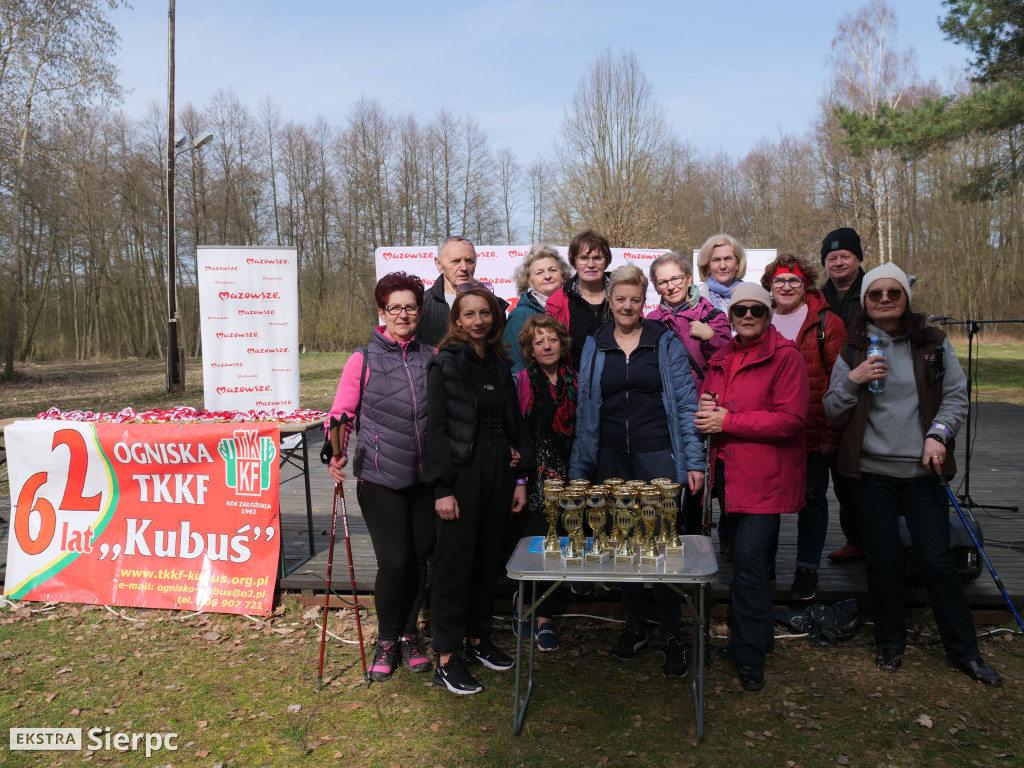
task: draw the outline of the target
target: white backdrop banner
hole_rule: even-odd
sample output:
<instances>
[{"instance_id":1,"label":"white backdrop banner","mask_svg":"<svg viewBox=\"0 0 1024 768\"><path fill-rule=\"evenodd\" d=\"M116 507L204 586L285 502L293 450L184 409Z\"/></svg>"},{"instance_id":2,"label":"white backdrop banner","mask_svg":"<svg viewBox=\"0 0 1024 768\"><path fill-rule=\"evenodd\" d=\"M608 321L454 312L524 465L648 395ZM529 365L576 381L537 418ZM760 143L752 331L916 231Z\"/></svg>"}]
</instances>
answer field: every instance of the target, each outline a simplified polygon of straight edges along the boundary
<instances>
[{"instance_id":1,"label":"white backdrop banner","mask_svg":"<svg viewBox=\"0 0 1024 768\"><path fill-rule=\"evenodd\" d=\"M513 309L518 299L512 273L529 252L530 245L498 246L477 246L476 279L489 283L494 287L495 294L505 299ZM403 271L420 277L429 289L439 276L434 260L436 247L389 247L375 249L376 276L378 280L386 274L397 271ZM669 249L636 249L612 248L612 268L632 262L648 275L650 263ZM776 257L776 249L746 249L748 266L745 281L759 281L765 266ZM644 311L649 312L658 307L658 296L650 284ZM555 246L564 258L568 258L568 246ZM695 250L694 256L694 273L699 283Z\"/></svg>"},{"instance_id":2,"label":"white backdrop banner","mask_svg":"<svg viewBox=\"0 0 1024 768\"><path fill-rule=\"evenodd\" d=\"M289 412L300 408L299 377L297 251L293 248L235 247L199 246L197 256L203 360L205 408L209 410L277 410Z\"/></svg>"}]
</instances>

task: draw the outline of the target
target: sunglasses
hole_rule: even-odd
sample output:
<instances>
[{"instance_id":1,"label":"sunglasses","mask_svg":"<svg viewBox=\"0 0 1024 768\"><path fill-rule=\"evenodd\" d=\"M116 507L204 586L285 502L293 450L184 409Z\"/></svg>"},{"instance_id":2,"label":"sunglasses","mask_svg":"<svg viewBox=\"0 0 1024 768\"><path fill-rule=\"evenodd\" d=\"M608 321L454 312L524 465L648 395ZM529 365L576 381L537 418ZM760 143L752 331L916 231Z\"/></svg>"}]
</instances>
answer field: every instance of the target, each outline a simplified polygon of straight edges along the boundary
<instances>
[{"instance_id":1,"label":"sunglasses","mask_svg":"<svg viewBox=\"0 0 1024 768\"><path fill-rule=\"evenodd\" d=\"M479 289L494 293L493 285L489 283L481 281L475 281L473 282L468 282L462 283L457 286L457 290L463 293L475 289Z\"/></svg>"},{"instance_id":2,"label":"sunglasses","mask_svg":"<svg viewBox=\"0 0 1024 768\"><path fill-rule=\"evenodd\" d=\"M748 312L753 318L758 319L764 317L767 312L767 308L761 304L753 305L736 305L730 309L730 314L734 317L742 318L747 316Z\"/></svg>"},{"instance_id":3,"label":"sunglasses","mask_svg":"<svg viewBox=\"0 0 1024 768\"><path fill-rule=\"evenodd\" d=\"M900 288L890 288L886 290L878 289L869 290L864 295L873 302L876 303L880 302L884 295L891 302L896 302L904 295L904 291Z\"/></svg>"}]
</instances>

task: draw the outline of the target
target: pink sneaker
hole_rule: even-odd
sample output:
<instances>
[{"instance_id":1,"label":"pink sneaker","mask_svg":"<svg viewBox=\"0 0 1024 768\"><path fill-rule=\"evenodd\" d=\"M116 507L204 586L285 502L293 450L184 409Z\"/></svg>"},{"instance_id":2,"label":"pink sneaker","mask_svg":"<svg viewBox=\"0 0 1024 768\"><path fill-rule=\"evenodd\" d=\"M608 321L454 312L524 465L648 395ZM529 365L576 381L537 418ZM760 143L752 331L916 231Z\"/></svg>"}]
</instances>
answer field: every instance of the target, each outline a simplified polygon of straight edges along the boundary
<instances>
[{"instance_id":1,"label":"pink sneaker","mask_svg":"<svg viewBox=\"0 0 1024 768\"><path fill-rule=\"evenodd\" d=\"M416 673L424 672L432 668L432 661L419 649L419 638L416 634L409 636L403 636L400 640L402 661L409 670Z\"/></svg>"},{"instance_id":2,"label":"pink sneaker","mask_svg":"<svg viewBox=\"0 0 1024 768\"><path fill-rule=\"evenodd\" d=\"M390 678L393 674L397 659L398 651L398 645L395 641L387 642L378 640L373 658L368 671L371 679L375 681L384 681Z\"/></svg>"}]
</instances>

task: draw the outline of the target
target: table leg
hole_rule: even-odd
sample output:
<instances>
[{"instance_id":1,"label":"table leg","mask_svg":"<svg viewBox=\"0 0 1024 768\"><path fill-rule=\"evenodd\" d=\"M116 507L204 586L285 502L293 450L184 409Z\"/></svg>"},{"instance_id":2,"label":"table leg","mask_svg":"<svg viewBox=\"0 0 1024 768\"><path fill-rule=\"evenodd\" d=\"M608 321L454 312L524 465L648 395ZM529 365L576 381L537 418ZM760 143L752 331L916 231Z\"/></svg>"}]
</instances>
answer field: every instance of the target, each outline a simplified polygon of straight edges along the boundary
<instances>
[{"instance_id":1,"label":"table leg","mask_svg":"<svg viewBox=\"0 0 1024 768\"><path fill-rule=\"evenodd\" d=\"M529 645L528 678L525 696L522 695L522 647L523 639L522 624L519 623L520 630L517 634L516 648L515 687L513 728L515 735L520 735L530 697L532 693L534 682L536 644L534 643L532 630L527 638ZM529 620L532 627L532 619L537 609L563 582L555 581L538 600L537 595L537 581L531 581L531 596L530 609L524 614L512 617L521 623L523 619ZM519 581L519 594L523 596L524 582Z\"/></svg>"},{"instance_id":2,"label":"table leg","mask_svg":"<svg viewBox=\"0 0 1024 768\"><path fill-rule=\"evenodd\" d=\"M692 633L691 654L692 685L698 740L703 741L704 735L704 700L706 676L706 640L708 633L706 605L707 585L703 583L696 586L696 601L692 598L689 592L674 584L667 585L680 594L689 606L694 617L694 628Z\"/></svg>"}]
</instances>

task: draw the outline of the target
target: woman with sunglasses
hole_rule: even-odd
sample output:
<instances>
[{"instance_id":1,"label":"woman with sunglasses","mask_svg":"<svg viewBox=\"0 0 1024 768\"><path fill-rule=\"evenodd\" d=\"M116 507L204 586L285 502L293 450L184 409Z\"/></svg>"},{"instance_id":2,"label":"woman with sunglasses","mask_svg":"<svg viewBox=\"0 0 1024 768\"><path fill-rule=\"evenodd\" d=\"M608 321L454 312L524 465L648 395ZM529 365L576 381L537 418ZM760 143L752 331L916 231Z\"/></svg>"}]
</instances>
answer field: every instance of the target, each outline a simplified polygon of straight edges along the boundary
<instances>
[{"instance_id":1,"label":"woman with sunglasses","mask_svg":"<svg viewBox=\"0 0 1024 768\"><path fill-rule=\"evenodd\" d=\"M910 284L904 272L891 262L867 272L860 290L863 310L835 367L824 403L826 417L844 428L839 447L837 471L858 481L850 484L865 542L870 608L875 624L876 661L880 669L895 674L902 665L907 639L901 568L903 553L897 518L904 516L917 568L924 580L946 655L954 667L988 686L1002 686L1001 676L981 658L973 618L950 549L948 501L936 475L951 478L955 472L953 439L964 421L969 406L965 376L948 339L941 330L928 326L926 317L910 309ZM867 356L870 337L878 337L884 354ZM869 383L884 380L884 392L870 392Z\"/></svg>"},{"instance_id":2,"label":"woman with sunglasses","mask_svg":"<svg viewBox=\"0 0 1024 768\"><path fill-rule=\"evenodd\" d=\"M378 568L373 594L378 615L378 639L368 674L376 681L388 680L400 663L413 672L426 672L432 664L420 647L417 625L425 588L428 560L434 544L433 494L422 478L427 419L427 368L434 351L415 337L424 301L424 286L420 278L398 271L385 276L376 284L375 297L382 326L375 329L366 349L356 350L346 362L329 416L345 422L342 454L332 457L327 470L335 482L343 482L348 461L347 441L358 412L360 424L352 465L358 481L357 496L373 546Z\"/></svg>"},{"instance_id":3,"label":"woman with sunglasses","mask_svg":"<svg viewBox=\"0 0 1024 768\"><path fill-rule=\"evenodd\" d=\"M569 246L569 262L577 273L548 298L544 309L567 327L570 337L573 368L578 371L585 340L611 318L607 297L609 278L607 270L612 260L612 256L608 240L602 235L592 230L585 230L574 237Z\"/></svg>"},{"instance_id":4,"label":"woman with sunglasses","mask_svg":"<svg viewBox=\"0 0 1024 768\"><path fill-rule=\"evenodd\" d=\"M830 311L823 295L814 288L819 278L817 267L810 262L790 254L782 254L766 266L761 281L762 286L771 292L773 306L772 325L785 338L796 343L808 368L810 395L808 416L805 428L807 467L807 501L798 514L796 570L790 593L790 600L806 601L814 598L818 581L817 571L824 547L828 523L828 488L830 459L836 452L840 431L825 418L822 403L835 361L846 342L846 328L840 316Z\"/></svg>"},{"instance_id":5,"label":"woman with sunglasses","mask_svg":"<svg viewBox=\"0 0 1024 768\"><path fill-rule=\"evenodd\" d=\"M432 485L437 521L431 597L432 644L439 657L432 682L456 694L475 694L483 689L465 665L478 663L495 670L510 670L514 661L491 642L494 595L502 565L503 540L509 515L520 513L527 501L526 482L534 466L532 443L524 425L503 339L504 315L495 295L480 288L472 288L456 295L449 320L449 328L428 368L426 480Z\"/></svg>"},{"instance_id":6,"label":"woman with sunglasses","mask_svg":"<svg viewBox=\"0 0 1024 768\"><path fill-rule=\"evenodd\" d=\"M806 459L804 435L809 396L807 367L797 347L772 326L771 296L760 285L744 283L734 288L728 310L736 335L710 362L695 421L698 431L712 436L712 491L735 525L733 552L732 612L730 642L722 652L737 663L740 684L747 691L763 689L765 656L774 646L770 576L772 547L777 539L781 515L798 511L806 502Z\"/></svg>"},{"instance_id":7,"label":"woman with sunglasses","mask_svg":"<svg viewBox=\"0 0 1024 768\"><path fill-rule=\"evenodd\" d=\"M648 280L637 266L627 265L617 268L610 277L609 301L614 319L586 340L579 377L576 435L570 459L570 477L599 481L609 478L638 479L670 478L696 492L704 485L704 456L692 422L697 400L686 354L676 335L661 324L642 320ZM666 678L683 677L687 672L681 626L681 597L665 584L655 583L651 591L658 609ZM642 583L623 583L621 587L626 619L625 630L610 652L613 657L626 661L649 646L643 587Z\"/></svg>"},{"instance_id":8,"label":"woman with sunglasses","mask_svg":"<svg viewBox=\"0 0 1024 768\"><path fill-rule=\"evenodd\" d=\"M509 314L505 327L504 341L508 345L513 374L528 367L520 353L519 333L527 319L532 315L544 313L548 299L560 289L571 273L571 267L553 246L535 243L512 275L520 298Z\"/></svg>"},{"instance_id":9,"label":"woman with sunglasses","mask_svg":"<svg viewBox=\"0 0 1024 768\"><path fill-rule=\"evenodd\" d=\"M744 248L736 238L727 234L717 234L708 238L698 251L697 264L700 276L704 282L700 287L700 295L706 299L717 309L725 311L729 303L733 286L741 283L747 266Z\"/></svg>"},{"instance_id":10,"label":"woman with sunglasses","mask_svg":"<svg viewBox=\"0 0 1024 768\"><path fill-rule=\"evenodd\" d=\"M649 275L661 300L659 307L647 314L645 319L659 321L674 331L686 350L696 392L700 391L710 358L732 338L732 328L725 313L713 307L708 300L693 290L693 269L691 260L682 254L670 251L656 258L650 265ZM695 534L700 532L703 520L703 490L695 494L687 493L680 521L684 533Z\"/></svg>"}]
</instances>

